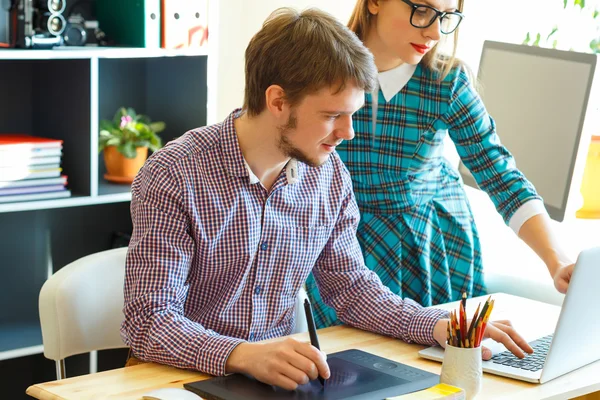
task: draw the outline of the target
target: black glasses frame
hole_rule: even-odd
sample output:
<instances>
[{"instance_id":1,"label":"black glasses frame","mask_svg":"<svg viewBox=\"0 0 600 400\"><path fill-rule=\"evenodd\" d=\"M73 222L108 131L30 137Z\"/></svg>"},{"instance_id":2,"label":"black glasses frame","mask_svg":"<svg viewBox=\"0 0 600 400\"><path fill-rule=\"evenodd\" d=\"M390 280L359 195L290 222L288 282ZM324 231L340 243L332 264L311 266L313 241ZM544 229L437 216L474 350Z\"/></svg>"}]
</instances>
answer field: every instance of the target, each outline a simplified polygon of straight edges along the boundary
<instances>
[{"instance_id":1,"label":"black glasses frame","mask_svg":"<svg viewBox=\"0 0 600 400\"><path fill-rule=\"evenodd\" d=\"M449 34L455 31L461 23L465 15L460 12L456 11L448 12L438 10L431 6L423 4L416 4L408 0L400 0L410 6L412 9L411 11L410 22L412 26L417 28L424 29L429 27L439 18L441 23L443 18L449 15L455 15L460 17L459 22L453 30L446 32L440 27L441 33L445 34ZM418 26L413 23L413 17L417 8L425 8L433 10L435 12L435 16L431 20L426 26Z\"/></svg>"}]
</instances>

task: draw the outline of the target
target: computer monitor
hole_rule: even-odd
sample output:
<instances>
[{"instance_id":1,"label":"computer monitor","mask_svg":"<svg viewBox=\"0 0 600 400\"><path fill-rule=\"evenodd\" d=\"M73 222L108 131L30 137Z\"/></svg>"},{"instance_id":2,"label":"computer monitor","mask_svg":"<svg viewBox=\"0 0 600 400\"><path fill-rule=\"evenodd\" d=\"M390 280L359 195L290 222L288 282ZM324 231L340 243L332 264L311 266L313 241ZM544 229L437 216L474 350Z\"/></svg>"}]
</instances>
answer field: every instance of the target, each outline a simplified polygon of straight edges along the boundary
<instances>
[{"instance_id":1,"label":"computer monitor","mask_svg":"<svg viewBox=\"0 0 600 400\"><path fill-rule=\"evenodd\" d=\"M543 198L550 217L561 222L567 215L574 216L577 207L581 206L580 187L588 149L592 134L600 135L600 125L598 121L598 90L593 88L600 79L596 74L597 55L587 54L496 42L485 41L478 73L481 96L489 113L496 122L497 132L501 141L515 157L517 166L534 185ZM474 178L462 162L458 168L466 185L477 187Z\"/></svg>"}]
</instances>

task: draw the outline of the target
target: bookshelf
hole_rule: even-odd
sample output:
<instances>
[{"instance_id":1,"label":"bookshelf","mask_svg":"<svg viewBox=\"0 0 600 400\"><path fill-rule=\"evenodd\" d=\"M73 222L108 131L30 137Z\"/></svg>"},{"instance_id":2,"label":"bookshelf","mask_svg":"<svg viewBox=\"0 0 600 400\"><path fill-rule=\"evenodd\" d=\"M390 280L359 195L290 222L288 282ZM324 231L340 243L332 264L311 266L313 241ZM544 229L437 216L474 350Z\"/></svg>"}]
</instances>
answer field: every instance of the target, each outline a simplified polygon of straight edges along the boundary
<instances>
[{"instance_id":1,"label":"bookshelf","mask_svg":"<svg viewBox=\"0 0 600 400\"><path fill-rule=\"evenodd\" d=\"M207 75L208 57L205 51L180 51L140 49L107 48L89 49L58 48L53 50L0 50L0 74L3 78L0 93L0 133L24 133L63 140L62 167L72 194L70 198L0 204L0 304L6 305L0 311L0 365L5 369L7 360L43 353L38 310L39 291L48 276L65 265L85 255L111 248L113 234L117 232L132 232L129 212L130 186L110 183L103 179L104 169L102 154L98 154L98 124L101 119L111 119L119 106L133 107L136 111L150 116L153 120L166 122L166 130L160 134L165 143L190 129L207 124Z\"/></svg>"}]
</instances>

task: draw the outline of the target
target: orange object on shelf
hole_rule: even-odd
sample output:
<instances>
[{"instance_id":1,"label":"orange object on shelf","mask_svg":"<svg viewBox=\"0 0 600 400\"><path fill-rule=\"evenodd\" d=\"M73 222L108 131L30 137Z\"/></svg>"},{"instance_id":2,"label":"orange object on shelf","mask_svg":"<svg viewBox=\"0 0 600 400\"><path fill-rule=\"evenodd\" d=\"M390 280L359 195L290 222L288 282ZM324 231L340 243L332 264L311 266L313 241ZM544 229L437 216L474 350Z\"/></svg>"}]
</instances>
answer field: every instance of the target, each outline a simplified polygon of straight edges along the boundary
<instances>
[{"instance_id":1,"label":"orange object on shelf","mask_svg":"<svg viewBox=\"0 0 600 400\"><path fill-rule=\"evenodd\" d=\"M104 150L104 159L107 172L103 177L107 180L116 183L132 183L139 170L143 166L148 154L148 147L137 147L137 156L132 159L127 158L118 151L116 146L107 146Z\"/></svg>"},{"instance_id":2,"label":"orange object on shelf","mask_svg":"<svg viewBox=\"0 0 600 400\"><path fill-rule=\"evenodd\" d=\"M581 187L581 191L584 201L583 207L576 212L576 217L587 219L600 219L600 136L593 136L589 149Z\"/></svg>"}]
</instances>

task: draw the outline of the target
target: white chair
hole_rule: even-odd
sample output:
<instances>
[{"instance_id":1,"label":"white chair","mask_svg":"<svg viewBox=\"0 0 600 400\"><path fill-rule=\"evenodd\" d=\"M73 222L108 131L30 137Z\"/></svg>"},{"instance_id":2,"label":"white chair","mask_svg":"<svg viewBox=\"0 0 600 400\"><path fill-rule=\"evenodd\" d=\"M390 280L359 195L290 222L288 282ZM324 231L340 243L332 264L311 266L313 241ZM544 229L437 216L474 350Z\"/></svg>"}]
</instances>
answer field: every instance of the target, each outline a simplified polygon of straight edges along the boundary
<instances>
[{"instance_id":1,"label":"white chair","mask_svg":"<svg viewBox=\"0 0 600 400\"><path fill-rule=\"evenodd\" d=\"M122 311L124 302L123 291L126 252L128 248L119 248L89 255L72 262L55 273L44 283L39 296L39 308L45 357L56 362L57 379L64 379L66 375L64 359L70 356L90 352L90 372L96 372L96 350L121 348L126 347L120 336L120 325L124 318Z\"/></svg>"},{"instance_id":2,"label":"white chair","mask_svg":"<svg viewBox=\"0 0 600 400\"><path fill-rule=\"evenodd\" d=\"M122 311L124 302L123 291L125 264L127 247L99 252L79 259L67 265L51 276L42 287L39 298L39 308L45 357L56 362L57 379L64 379L66 375L64 359L70 356L90 352L90 372L96 372L97 364L97 350L120 348L126 347L120 336L120 325L124 318ZM307 325L303 305L306 292L302 287L297 297L296 304L296 323L293 333L307 332Z\"/></svg>"}]
</instances>

